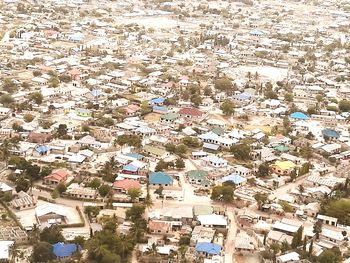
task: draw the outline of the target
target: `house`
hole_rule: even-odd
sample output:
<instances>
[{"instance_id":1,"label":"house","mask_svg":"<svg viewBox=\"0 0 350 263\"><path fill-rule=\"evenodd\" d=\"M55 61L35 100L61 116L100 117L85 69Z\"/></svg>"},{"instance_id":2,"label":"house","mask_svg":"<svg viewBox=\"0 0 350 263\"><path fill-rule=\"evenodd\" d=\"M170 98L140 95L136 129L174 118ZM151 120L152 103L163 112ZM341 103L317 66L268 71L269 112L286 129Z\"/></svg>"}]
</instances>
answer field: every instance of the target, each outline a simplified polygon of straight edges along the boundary
<instances>
[{"instance_id":1,"label":"house","mask_svg":"<svg viewBox=\"0 0 350 263\"><path fill-rule=\"evenodd\" d=\"M160 159L164 159L169 156L169 154L166 150L156 147L149 145L145 145L143 148L144 152L145 152L153 157L159 158Z\"/></svg>"},{"instance_id":2,"label":"house","mask_svg":"<svg viewBox=\"0 0 350 263\"><path fill-rule=\"evenodd\" d=\"M235 173L224 177L219 180L220 183L230 182L234 184L237 187L244 185L247 181L247 179L243 177L238 174Z\"/></svg>"},{"instance_id":3,"label":"house","mask_svg":"<svg viewBox=\"0 0 350 263\"><path fill-rule=\"evenodd\" d=\"M68 195L76 198L91 199L96 199L98 193L96 189L86 188L88 187L83 187L76 183L72 183L74 184L70 184L65 192Z\"/></svg>"},{"instance_id":4,"label":"house","mask_svg":"<svg viewBox=\"0 0 350 263\"><path fill-rule=\"evenodd\" d=\"M211 228L200 226L194 226L193 231L192 230L190 243L193 247L196 243L201 242L205 242L210 243L212 242L216 231L214 231L216 230Z\"/></svg>"},{"instance_id":5,"label":"house","mask_svg":"<svg viewBox=\"0 0 350 263\"><path fill-rule=\"evenodd\" d=\"M270 230L267 236L267 239L270 244L272 243L276 243L281 244L284 242L288 242L286 243L291 244L293 237L282 232L274 230Z\"/></svg>"},{"instance_id":6,"label":"house","mask_svg":"<svg viewBox=\"0 0 350 263\"><path fill-rule=\"evenodd\" d=\"M0 261L6 261L6 262L10 260L11 259L11 255L10 250L11 252L11 247L13 246L15 242L14 241L0 240Z\"/></svg>"},{"instance_id":7,"label":"house","mask_svg":"<svg viewBox=\"0 0 350 263\"><path fill-rule=\"evenodd\" d=\"M296 165L291 161L276 161L275 164L274 164L271 166L273 171L274 172L280 175L289 175L294 169Z\"/></svg>"},{"instance_id":8,"label":"house","mask_svg":"<svg viewBox=\"0 0 350 263\"><path fill-rule=\"evenodd\" d=\"M346 235L343 235L342 231L338 230L329 229L325 227L322 227L322 231L319 235L320 240L326 241L328 242L332 242L334 245L339 246L345 242L347 238Z\"/></svg>"},{"instance_id":9,"label":"house","mask_svg":"<svg viewBox=\"0 0 350 263\"><path fill-rule=\"evenodd\" d=\"M65 170L58 170L54 172L53 172L49 175L45 177L44 176L43 182L44 184L51 185L57 185L61 183L65 183L67 181L68 177L68 172Z\"/></svg>"},{"instance_id":10,"label":"house","mask_svg":"<svg viewBox=\"0 0 350 263\"><path fill-rule=\"evenodd\" d=\"M198 109L194 108L186 107L184 108L182 108L178 113L181 117L197 119L203 117L204 113Z\"/></svg>"},{"instance_id":11,"label":"house","mask_svg":"<svg viewBox=\"0 0 350 263\"><path fill-rule=\"evenodd\" d=\"M3 194L8 193L12 194L13 188L6 184L7 183L0 182L0 194Z\"/></svg>"},{"instance_id":12,"label":"house","mask_svg":"<svg viewBox=\"0 0 350 263\"><path fill-rule=\"evenodd\" d=\"M50 148L48 146L44 145L38 145L34 148L33 155L33 156L38 157L45 155L46 155L50 152Z\"/></svg>"},{"instance_id":13,"label":"house","mask_svg":"<svg viewBox=\"0 0 350 263\"><path fill-rule=\"evenodd\" d=\"M92 117L92 113L91 110L82 108L78 108L75 112L77 116L82 117Z\"/></svg>"},{"instance_id":14,"label":"house","mask_svg":"<svg viewBox=\"0 0 350 263\"><path fill-rule=\"evenodd\" d=\"M209 227L221 229L226 229L228 224L227 221L227 220L223 215L211 214L209 215L201 215L197 216L197 220L199 221L201 225L205 227Z\"/></svg>"},{"instance_id":15,"label":"house","mask_svg":"<svg viewBox=\"0 0 350 263\"><path fill-rule=\"evenodd\" d=\"M245 251L246 252L250 252L254 251L255 248L253 242L252 237L247 234L248 233L242 232L240 232L236 234L235 247L237 251L241 252Z\"/></svg>"},{"instance_id":16,"label":"house","mask_svg":"<svg viewBox=\"0 0 350 263\"><path fill-rule=\"evenodd\" d=\"M170 221L172 221L174 225L177 223L187 224L191 224L193 220L193 207L191 206L183 206L181 207L164 208L162 211L162 216L163 220Z\"/></svg>"},{"instance_id":17,"label":"house","mask_svg":"<svg viewBox=\"0 0 350 263\"><path fill-rule=\"evenodd\" d=\"M277 257L276 260L277 263L284 263L299 262L300 260L300 255L296 252L292 252L285 254Z\"/></svg>"},{"instance_id":18,"label":"house","mask_svg":"<svg viewBox=\"0 0 350 263\"><path fill-rule=\"evenodd\" d=\"M212 155L208 155L210 156L203 157L202 159L206 165L207 164L208 164L214 167L218 168L222 168L227 166L228 162L225 160L219 157Z\"/></svg>"},{"instance_id":19,"label":"house","mask_svg":"<svg viewBox=\"0 0 350 263\"><path fill-rule=\"evenodd\" d=\"M39 133L31 132L28 136L28 141L32 143L42 144L50 142L53 138L54 137L50 134L44 133Z\"/></svg>"},{"instance_id":20,"label":"house","mask_svg":"<svg viewBox=\"0 0 350 263\"><path fill-rule=\"evenodd\" d=\"M322 221L323 224L334 226L337 226L338 219L336 218L324 215L318 214L316 218L317 219L321 221Z\"/></svg>"},{"instance_id":21,"label":"house","mask_svg":"<svg viewBox=\"0 0 350 263\"><path fill-rule=\"evenodd\" d=\"M204 181L207 180L208 172L207 172L203 170L192 170L187 173L187 175L188 179L191 184L200 184Z\"/></svg>"},{"instance_id":22,"label":"house","mask_svg":"<svg viewBox=\"0 0 350 263\"><path fill-rule=\"evenodd\" d=\"M39 206L35 208L35 213L37 220L41 225L44 224L66 224L67 222L67 213L64 207L49 203L51 204L44 204Z\"/></svg>"},{"instance_id":23,"label":"house","mask_svg":"<svg viewBox=\"0 0 350 263\"><path fill-rule=\"evenodd\" d=\"M214 243L204 242L200 242L196 244L195 248L196 252L198 252L200 257L210 258L215 255L220 255L221 253L222 247L219 245Z\"/></svg>"},{"instance_id":24,"label":"house","mask_svg":"<svg viewBox=\"0 0 350 263\"><path fill-rule=\"evenodd\" d=\"M136 189L141 189L141 186L139 182L135 180L129 179L124 179L122 180L118 180L113 183L113 189L117 191L118 192L123 193L127 193L129 189L135 188Z\"/></svg>"},{"instance_id":25,"label":"house","mask_svg":"<svg viewBox=\"0 0 350 263\"><path fill-rule=\"evenodd\" d=\"M29 195L29 194L22 191L21 190L18 194L18 196L10 202L11 207L12 207L17 210L21 210L34 208L36 206L37 202L37 197Z\"/></svg>"},{"instance_id":26,"label":"house","mask_svg":"<svg viewBox=\"0 0 350 263\"><path fill-rule=\"evenodd\" d=\"M175 122L179 117L179 115L175 113L170 112L165 114L160 117L160 121L163 123L167 123L170 124Z\"/></svg>"},{"instance_id":27,"label":"house","mask_svg":"<svg viewBox=\"0 0 350 263\"><path fill-rule=\"evenodd\" d=\"M70 257L75 253L81 250L81 248L79 245L75 244L66 244L62 242L58 242L58 243L52 245L53 249L53 253L56 257L61 259Z\"/></svg>"},{"instance_id":28,"label":"house","mask_svg":"<svg viewBox=\"0 0 350 263\"><path fill-rule=\"evenodd\" d=\"M169 186L173 185L173 178L169 175L163 172L154 172L149 175L149 184L155 186Z\"/></svg>"},{"instance_id":29,"label":"house","mask_svg":"<svg viewBox=\"0 0 350 263\"><path fill-rule=\"evenodd\" d=\"M149 231L154 234L165 235L169 234L171 233L172 223L167 221L154 220L150 220L152 221L149 221L148 226Z\"/></svg>"},{"instance_id":30,"label":"house","mask_svg":"<svg viewBox=\"0 0 350 263\"><path fill-rule=\"evenodd\" d=\"M85 146L97 149L100 149L101 147L101 143L99 142L93 137L89 135L87 135L85 136L78 141L78 142L81 146Z\"/></svg>"}]
</instances>

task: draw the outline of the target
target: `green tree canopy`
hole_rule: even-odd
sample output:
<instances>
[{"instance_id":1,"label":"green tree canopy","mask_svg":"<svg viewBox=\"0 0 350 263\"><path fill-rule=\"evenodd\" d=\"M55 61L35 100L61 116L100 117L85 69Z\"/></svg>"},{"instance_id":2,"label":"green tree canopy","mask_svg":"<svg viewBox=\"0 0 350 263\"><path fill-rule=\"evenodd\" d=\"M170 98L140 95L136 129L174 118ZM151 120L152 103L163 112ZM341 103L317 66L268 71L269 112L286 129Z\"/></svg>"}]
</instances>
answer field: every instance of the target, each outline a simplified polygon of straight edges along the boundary
<instances>
[{"instance_id":1,"label":"green tree canopy","mask_svg":"<svg viewBox=\"0 0 350 263\"><path fill-rule=\"evenodd\" d=\"M230 152L234 154L235 158L241 160L250 160L251 158L250 154L251 150L251 148L248 144L244 143L240 143L242 144L236 144L231 146L230 148Z\"/></svg>"},{"instance_id":2,"label":"green tree canopy","mask_svg":"<svg viewBox=\"0 0 350 263\"><path fill-rule=\"evenodd\" d=\"M223 114L227 115L228 116L233 115L235 111L234 108L235 105L234 104L231 100L228 99L226 100L220 105L220 109L222 110Z\"/></svg>"},{"instance_id":3,"label":"green tree canopy","mask_svg":"<svg viewBox=\"0 0 350 263\"><path fill-rule=\"evenodd\" d=\"M55 257L53 253L52 246L52 245L46 242L40 242L35 244L34 244L32 253L31 257L34 263L35 262L47 262L53 260Z\"/></svg>"}]
</instances>

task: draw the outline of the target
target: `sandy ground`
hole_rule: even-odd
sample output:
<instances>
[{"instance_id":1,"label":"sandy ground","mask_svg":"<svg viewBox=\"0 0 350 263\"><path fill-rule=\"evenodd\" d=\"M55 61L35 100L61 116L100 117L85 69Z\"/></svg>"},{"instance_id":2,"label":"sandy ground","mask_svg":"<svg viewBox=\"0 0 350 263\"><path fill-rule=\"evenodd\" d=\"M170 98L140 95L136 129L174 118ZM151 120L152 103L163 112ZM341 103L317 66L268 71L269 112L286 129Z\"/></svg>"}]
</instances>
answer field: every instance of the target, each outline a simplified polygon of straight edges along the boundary
<instances>
[{"instance_id":1,"label":"sandy ground","mask_svg":"<svg viewBox=\"0 0 350 263\"><path fill-rule=\"evenodd\" d=\"M245 256L235 255L234 258L236 263L256 263L260 262L260 260L258 256L254 254L250 254L252 255L243 255Z\"/></svg>"},{"instance_id":2,"label":"sandy ground","mask_svg":"<svg viewBox=\"0 0 350 263\"><path fill-rule=\"evenodd\" d=\"M154 123L158 121L159 121L161 115L157 113L152 113L148 114L144 117L146 122L150 123Z\"/></svg>"},{"instance_id":3,"label":"sandy ground","mask_svg":"<svg viewBox=\"0 0 350 263\"><path fill-rule=\"evenodd\" d=\"M18 218L23 226L32 226L37 223L35 212L35 209L29 209L27 210L19 211L15 213ZM64 211L65 211L67 216L67 220L69 224L81 223L81 222L79 214L75 208L57 204L53 204L56 206L62 207ZM38 200L37 207L43 205L52 204L41 200Z\"/></svg>"}]
</instances>

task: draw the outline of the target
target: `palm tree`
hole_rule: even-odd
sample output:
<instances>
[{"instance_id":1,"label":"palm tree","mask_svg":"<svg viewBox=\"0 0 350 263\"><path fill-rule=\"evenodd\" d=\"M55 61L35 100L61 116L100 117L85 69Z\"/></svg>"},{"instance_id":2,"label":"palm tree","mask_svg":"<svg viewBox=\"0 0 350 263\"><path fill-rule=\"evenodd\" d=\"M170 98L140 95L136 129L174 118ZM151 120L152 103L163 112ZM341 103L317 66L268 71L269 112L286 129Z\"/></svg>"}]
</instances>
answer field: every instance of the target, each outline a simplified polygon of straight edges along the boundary
<instances>
[{"instance_id":1,"label":"palm tree","mask_svg":"<svg viewBox=\"0 0 350 263\"><path fill-rule=\"evenodd\" d=\"M11 155L11 150L14 150L19 149L19 141L17 138L13 138L11 139L5 139L1 145L0 148L0 153L1 159L5 161L6 165L6 168L8 165L8 161Z\"/></svg>"},{"instance_id":2,"label":"palm tree","mask_svg":"<svg viewBox=\"0 0 350 263\"><path fill-rule=\"evenodd\" d=\"M153 244L149 247L147 249L146 253L151 256L154 257L156 257L158 254L157 248L155 243L151 243Z\"/></svg>"},{"instance_id":3,"label":"palm tree","mask_svg":"<svg viewBox=\"0 0 350 263\"><path fill-rule=\"evenodd\" d=\"M123 259L124 259L128 252L132 251L134 245L133 244L129 236L122 235L118 243L118 247L119 247L121 251L121 255Z\"/></svg>"}]
</instances>

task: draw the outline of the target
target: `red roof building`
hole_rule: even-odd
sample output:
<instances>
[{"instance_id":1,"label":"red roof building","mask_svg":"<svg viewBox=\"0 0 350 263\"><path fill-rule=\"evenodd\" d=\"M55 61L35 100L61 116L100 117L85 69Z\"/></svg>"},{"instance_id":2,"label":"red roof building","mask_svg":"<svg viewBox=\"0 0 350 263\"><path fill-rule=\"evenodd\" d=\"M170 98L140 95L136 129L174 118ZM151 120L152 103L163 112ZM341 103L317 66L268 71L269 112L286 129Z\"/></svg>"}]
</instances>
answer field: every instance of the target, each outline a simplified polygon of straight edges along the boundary
<instances>
[{"instance_id":1,"label":"red roof building","mask_svg":"<svg viewBox=\"0 0 350 263\"><path fill-rule=\"evenodd\" d=\"M44 178L44 184L55 185L57 185L61 183L65 183L68 178L68 172L65 170L58 170L54 172L53 172L49 175L45 177Z\"/></svg>"},{"instance_id":2,"label":"red roof building","mask_svg":"<svg viewBox=\"0 0 350 263\"><path fill-rule=\"evenodd\" d=\"M178 112L181 116L191 118L199 118L203 116L204 114L203 112L198 109L194 108L186 107L184 108L183 108Z\"/></svg>"},{"instance_id":3,"label":"red roof building","mask_svg":"<svg viewBox=\"0 0 350 263\"><path fill-rule=\"evenodd\" d=\"M140 183L138 181L129 179L122 179L124 180L115 181L113 184L113 189L114 189L120 192L126 193L129 189L133 188L140 189L141 187Z\"/></svg>"}]
</instances>

